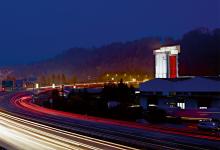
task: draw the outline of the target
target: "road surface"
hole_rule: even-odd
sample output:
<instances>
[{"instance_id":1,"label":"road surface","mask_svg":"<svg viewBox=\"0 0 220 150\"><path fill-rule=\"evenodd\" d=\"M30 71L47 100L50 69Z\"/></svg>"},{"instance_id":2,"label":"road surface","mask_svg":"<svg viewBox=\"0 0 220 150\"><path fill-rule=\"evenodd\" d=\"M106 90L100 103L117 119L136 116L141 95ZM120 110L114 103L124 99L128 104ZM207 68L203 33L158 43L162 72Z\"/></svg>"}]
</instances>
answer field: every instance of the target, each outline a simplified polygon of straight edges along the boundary
<instances>
[{"instance_id":1,"label":"road surface","mask_svg":"<svg viewBox=\"0 0 220 150\"><path fill-rule=\"evenodd\" d=\"M133 124L124 125L123 122L111 121L111 123L108 121L100 119L95 120L89 117L81 118L76 115L71 115L67 113L45 109L30 104L30 97L29 93L16 93L18 94L2 95L0 98L1 105L0 106L1 110L0 117L1 117L0 130L5 132L0 132L4 138L0 138L3 147L8 147L14 149L56 149L136 149L192 149L218 149L220 145L220 137L213 135L201 135L180 131L156 128L153 126L149 126L141 128Z\"/></svg>"}]
</instances>

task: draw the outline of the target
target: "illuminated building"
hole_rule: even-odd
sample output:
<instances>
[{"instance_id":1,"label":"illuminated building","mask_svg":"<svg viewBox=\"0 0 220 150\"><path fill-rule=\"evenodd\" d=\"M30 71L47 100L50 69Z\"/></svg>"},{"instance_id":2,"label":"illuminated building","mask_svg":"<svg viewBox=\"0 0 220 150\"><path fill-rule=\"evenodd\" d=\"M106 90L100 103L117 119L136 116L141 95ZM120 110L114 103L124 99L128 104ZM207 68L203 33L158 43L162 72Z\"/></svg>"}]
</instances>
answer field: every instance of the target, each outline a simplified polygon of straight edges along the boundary
<instances>
[{"instance_id":1,"label":"illuminated building","mask_svg":"<svg viewBox=\"0 0 220 150\"><path fill-rule=\"evenodd\" d=\"M194 114L186 114L189 116L197 115L201 117L200 112L203 109L203 115L208 115L205 117L211 116L215 117L216 114L210 112L220 112L220 77L182 77L175 79L161 79L157 78L140 84L140 88L139 89L141 93L140 105L145 109L146 109L150 106L154 105L170 112L174 111L175 113L187 111L192 112L192 110ZM205 111L206 110L210 113L206 113Z\"/></svg>"},{"instance_id":2,"label":"illuminated building","mask_svg":"<svg viewBox=\"0 0 220 150\"><path fill-rule=\"evenodd\" d=\"M178 55L180 52L180 45L176 46L172 46L162 47L158 50L154 50L155 60L155 79L154 79L141 83L139 87L140 93L140 104L143 109L147 109L151 107L156 107L164 110L168 112L173 115L178 116L185 118L195 119L208 118L220 118L219 114L220 112L220 76L215 77L215 76L210 77L206 76L185 76L179 77L178 72Z\"/></svg>"},{"instance_id":3,"label":"illuminated building","mask_svg":"<svg viewBox=\"0 0 220 150\"><path fill-rule=\"evenodd\" d=\"M160 49L154 50L155 60L155 78L177 78L178 76L178 55L180 52L180 46L178 45L174 46L170 46L162 47Z\"/></svg>"}]
</instances>

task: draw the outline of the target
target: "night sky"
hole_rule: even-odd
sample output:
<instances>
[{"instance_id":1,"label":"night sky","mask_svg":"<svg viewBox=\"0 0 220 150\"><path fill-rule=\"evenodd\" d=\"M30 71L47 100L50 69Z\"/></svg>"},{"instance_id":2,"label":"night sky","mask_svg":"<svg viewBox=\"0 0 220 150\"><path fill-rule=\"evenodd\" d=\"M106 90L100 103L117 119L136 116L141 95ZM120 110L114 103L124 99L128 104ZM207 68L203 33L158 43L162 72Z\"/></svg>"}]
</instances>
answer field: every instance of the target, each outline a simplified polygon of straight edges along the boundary
<instances>
[{"instance_id":1,"label":"night sky","mask_svg":"<svg viewBox=\"0 0 220 150\"><path fill-rule=\"evenodd\" d=\"M220 27L220 0L133 0L4 0L0 0L0 49L1 53L0 66L18 64L28 63L48 58L60 53L64 50L73 47L84 47L99 46L117 41L122 41L133 40L144 37L151 36L171 36L178 38L188 31L198 27L208 27L211 29Z\"/></svg>"}]
</instances>

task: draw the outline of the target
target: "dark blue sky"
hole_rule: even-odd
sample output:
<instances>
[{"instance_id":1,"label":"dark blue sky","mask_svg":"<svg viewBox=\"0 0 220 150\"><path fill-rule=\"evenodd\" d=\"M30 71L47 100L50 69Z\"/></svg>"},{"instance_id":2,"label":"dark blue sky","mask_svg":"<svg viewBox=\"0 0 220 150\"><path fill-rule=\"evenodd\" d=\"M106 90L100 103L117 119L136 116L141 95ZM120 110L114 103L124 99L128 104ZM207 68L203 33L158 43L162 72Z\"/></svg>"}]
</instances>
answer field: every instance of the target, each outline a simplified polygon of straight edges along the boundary
<instances>
[{"instance_id":1,"label":"dark blue sky","mask_svg":"<svg viewBox=\"0 0 220 150\"><path fill-rule=\"evenodd\" d=\"M199 27L208 27L212 29L220 26L220 0L5 0L0 1L0 49L1 53L0 66L6 65L27 63L51 57L61 52L66 49L73 47L89 47L93 45L98 46L116 41L121 41L132 40L148 36L166 36L181 37L182 34L192 29Z\"/></svg>"}]
</instances>

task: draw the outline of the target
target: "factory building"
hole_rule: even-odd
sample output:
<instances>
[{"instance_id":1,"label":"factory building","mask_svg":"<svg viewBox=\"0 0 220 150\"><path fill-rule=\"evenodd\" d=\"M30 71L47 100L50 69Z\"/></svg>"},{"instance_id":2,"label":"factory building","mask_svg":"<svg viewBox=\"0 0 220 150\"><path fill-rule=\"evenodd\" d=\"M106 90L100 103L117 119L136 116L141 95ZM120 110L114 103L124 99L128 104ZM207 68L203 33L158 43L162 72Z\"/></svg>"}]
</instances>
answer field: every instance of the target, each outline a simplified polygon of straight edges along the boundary
<instances>
[{"instance_id":1,"label":"factory building","mask_svg":"<svg viewBox=\"0 0 220 150\"><path fill-rule=\"evenodd\" d=\"M180 52L180 46L178 45L174 46L161 47L160 49L154 50L155 60L155 78L177 78L179 76L178 73L178 55Z\"/></svg>"},{"instance_id":2,"label":"factory building","mask_svg":"<svg viewBox=\"0 0 220 150\"><path fill-rule=\"evenodd\" d=\"M159 49L154 51L155 59L155 79L145 82L140 84L140 94L141 92L140 104L144 109L148 109L151 106L156 106L165 110L176 114L185 117L196 117L200 118L213 117L219 117L220 109L220 77L195 77L197 76L182 77L178 75L178 55L180 52L180 46L173 46L163 47Z\"/></svg>"}]
</instances>

